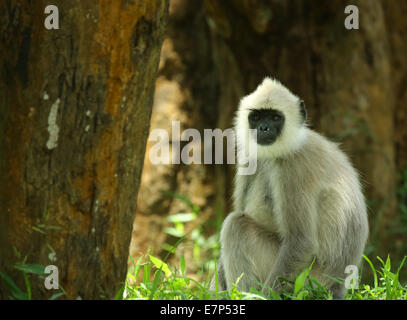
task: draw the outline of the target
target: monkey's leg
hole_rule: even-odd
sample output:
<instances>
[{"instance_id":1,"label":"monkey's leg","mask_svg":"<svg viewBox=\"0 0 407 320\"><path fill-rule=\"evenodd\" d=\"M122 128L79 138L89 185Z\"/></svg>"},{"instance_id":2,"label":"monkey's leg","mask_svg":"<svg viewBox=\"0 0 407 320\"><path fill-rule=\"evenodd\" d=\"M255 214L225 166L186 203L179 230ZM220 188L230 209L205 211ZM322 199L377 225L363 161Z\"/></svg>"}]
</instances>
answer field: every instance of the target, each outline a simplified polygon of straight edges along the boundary
<instances>
[{"instance_id":1,"label":"monkey's leg","mask_svg":"<svg viewBox=\"0 0 407 320\"><path fill-rule=\"evenodd\" d=\"M260 283L264 283L275 262L274 259L278 251L279 243L277 237L260 226L252 219L247 215L240 213L231 213L225 220L222 227L221 236L221 248L222 264L225 275L227 289L230 290L238 278L243 274L238 284L239 290L249 291L250 288L262 289Z\"/></svg>"},{"instance_id":2,"label":"monkey's leg","mask_svg":"<svg viewBox=\"0 0 407 320\"><path fill-rule=\"evenodd\" d=\"M317 259L312 268L310 273L310 277L314 278L328 290L332 293L334 299L343 299L346 292L345 287L343 283L339 283L331 279L343 279L346 275L339 270L343 270L346 268L340 266L333 269L328 266L324 265L320 265L320 260L319 262L317 257Z\"/></svg>"},{"instance_id":3,"label":"monkey's leg","mask_svg":"<svg viewBox=\"0 0 407 320\"><path fill-rule=\"evenodd\" d=\"M330 287L330 291L332 291L333 297L335 299L344 299L345 293L345 287L343 284L335 283Z\"/></svg>"},{"instance_id":4,"label":"monkey's leg","mask_svg":"<svg viewBox=\"0 0 407 320\"><path fill-rule=\"evenodd\" d=\"M225 274L225 273L222 260L222 256L221 256L218 263L217 272L216 270L218 277L217 275L218 289L220 291L222 291L227 289ZM216 278L214 275L211 281L210 288L212 290L216 290Z\"/></svg>"}]
</instances>

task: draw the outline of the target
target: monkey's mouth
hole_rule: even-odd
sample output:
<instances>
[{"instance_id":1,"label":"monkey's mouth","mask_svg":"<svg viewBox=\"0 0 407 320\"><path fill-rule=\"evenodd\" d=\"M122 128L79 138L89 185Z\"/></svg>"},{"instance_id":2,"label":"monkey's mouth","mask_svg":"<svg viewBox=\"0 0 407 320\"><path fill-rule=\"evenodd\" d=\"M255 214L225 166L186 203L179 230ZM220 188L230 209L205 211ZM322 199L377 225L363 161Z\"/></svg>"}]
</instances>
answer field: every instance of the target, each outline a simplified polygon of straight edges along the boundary
<instances>
[{"instance_id":1,"label":"monkey's mouth","mask_svg":"<svg viewBox=\"0 0 407 320\"><path fill-rule=\"evenodd\" d=\"M257 132L257 144L262 146L266 146L270 145L274 143L276 139L276 136L272 134L264 134Z\"/></svg>"}]
</instances>

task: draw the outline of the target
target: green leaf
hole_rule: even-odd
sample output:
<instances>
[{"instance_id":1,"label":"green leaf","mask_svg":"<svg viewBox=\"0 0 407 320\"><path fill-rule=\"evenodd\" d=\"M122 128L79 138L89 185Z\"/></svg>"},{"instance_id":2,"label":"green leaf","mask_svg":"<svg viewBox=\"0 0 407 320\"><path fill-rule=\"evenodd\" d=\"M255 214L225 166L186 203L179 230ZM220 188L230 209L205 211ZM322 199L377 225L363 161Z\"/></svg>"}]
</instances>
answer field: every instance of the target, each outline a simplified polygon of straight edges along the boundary
<instances>
[{"instance_id":1,"label":"green leaf","mask_svg":"<svg viewBox=\"0 0 407 320\"><path fill-rule=\"evenodd\" d=\"M47 242L47 244L46 244L49 249L52 253L56 254L56 253L52 246Z\"/></svg>"},{"instance_id":2,"label":"green leaf","mask_svg":"<svg viewBox=\"0 0 407 320\"><path fill-rule=\"evenodd\" d=\"M377 288L378 284L377 274L375 269L372 263L369 258L365 255L363 253L363 258L367 261L372 271L374 278L374 287Z\"/></svg>"},{"instance_id":3,"label":"green leaf","mask_svg":"<svg viewBox=\"0 0 407 320\"><path fill-rule=\"evenodd\" d=\"M391 270L391 264L390 259L388 254L385 266L386 270L389 271Z\"/></svg>"},{"instance_id":4,"label":"green leaf","mask_svg":"<svg viewBox=\"0 0 407 320\"><path fill-rule=\"evenodd\" d=\"M163 243L162 245L162 249L166 250L167 252L168 250L168 255L171 254L175 253L176 249L176 247L167 243Z\"/></svg>"},{"instance_id":5,"label":"green leaf","mask_svg":"<svg viewBox=\"0 0 407 320\"><path fill-rule=\"evenodd\" d=\"M169 227L164 229L165 233L166 233L170 235L175 237L179 237L179 238L183 236L185 234L182 231L178 230L177 229L172 227Z\"/></svg>"},{"instance_id":6,"label":"green leaf","mask_svg":"<svg viewBox=\"0 0 407 320\"><path fill-rule=\"evenodd\" d=\"M274 300L282 300L281 296L277 293L276 292L271 290L270 292Z\"/></svg>"},{"instance_id":7,"label":"green leaf","mask_svg":"<svg viewBox=\"0 0 407 320\"><path fill-rule=\"evenodd\" d=\"M193 213L177 213L179 214L175 214L168 217L167 220L170 222L181 222L183 223L192 221L196 219L198 217Z\"/></svg>"},{"instance_id":8,"label":"green leaf","mask_svg":"<svg viewBox=\"0 0 407 320\"><path fill-rule=\"evenodd\" d=\"M45 274L45 267L41 265L37 264L16 264L14 267L19 270L24 272L34 274L41 275Z\"/></svg>"},{"instance_id":9,"label":"green leaf","mask_svg":"<svg viewBox=\"0 0 407 320\"><path fill-rule=\"evenodd\" d=\"M401 270L407 258L407 256L404 256L404 257L397 271L397 275L399 275L399 273Z\"/></svg>"},{"instance_id":10,"label":"green leaf","mask_svg":"<svg viewBox=\"0 0 407 320\"><path fill-rule=\"evenodd\" d=\"M25 282L27 291L27 299L30 300L32 299L31 290L31 286L28 276L26 272L23 272Z\"/></svg>"},{"instance_id":11,"label":"green leaf","mask_svg":"<svg viewBox=\"0 0 407 320\"><path fill-rule=\"evenodd\" d=\"M185 290L185 289L187 286L188 285L186 279L182 278L174 278L171 282L171 286L174 291L180 290L179 291Z\"/></svg>"},{"instance_id":12,"label":"green leaf","mask_svg":"<svg viewBox=\"0 0 407 320\"><path fill-rule=\"evenodd\" d=\"M179 222L175 222L174 225L175 223L175 228L182 236L185 233L185 229L184 224Z\"/></svg>"},{"instance_id":13,"label":"green leaf","mask_svg":"<svg viewBox=\"0 0 407 320\"><path fill-rule=\"evenodd\" d=\"M298 276L297 277L295 281L294 294L295 295L296 295L300 292L299 291L303 289L305 284L306 279L309 273L309 271L310 270L306 269Z\"/></svg>"},{"instance_id":14,"label":"green leaf","mask_svg":"<svg viewBox=\"0 0 407 320\"><path fill-rule=\"evenodd\" d=\"M172 273L168 265L164 262L158 258L155 257L151 255L149 255L151 261L155 266L157 269L162 270L167 278L171 277Z\"/></svg>"},{"instance_id":15,"label":"green leaf","mask_svg":"<svg viewBox=\"0 0 407 320\"><path fill-rule=\"evenodd\" d=\"M46 232L34 226L32 226L32 229L43 234L46 234Z\"/></svg>"},{"instance_id":16,"label":"green leaf","mask_svg":"<svg viewBox=\"0 0 407 320\"><path fill-rule=\"evenodd\" d=\"M58 230L63 229L59 226L51 225L44 225L44 229Z\"/></svg>"},{"instance_id":17,"label":"green leaf","mask_svg":"<svg viewBox=\"0 0 407 320\"><path fill-rule=\"evenodd\" d=\"M28 299L28 295L21 290L15 283L11 278L4 274L5 273L0 272L0 275L6 283L7 285L10 289L12 294L16 299L21 300L26 300Z\"/></svg>"},{"instance_id":18,"label":"green leaf","mask_svg":"<svg viewBox=\"0 0 407 320\"><path fill-rule=\"evenodd\" d=\"M135 265L134 273L134 277L137 278L140 271L141 265L140 261L141 262L142 257L140 257L137 261Z\"/></svg>"},{"instance_id":19,"label":"green leaf","mask_svg":"<svg viewBox=\"0 0 407 320\"><path fill-rule=\"evenodd\" d=\"M123 294L125 289L125 285L122 285L116 294L114 298L114 300L122 300L123 298Z\"/></svg>"},{"instance_id":20,"label":"green leaf","mask_svg":"<svg viewBox=\"0 0 407 320\"><path fill-rule=\"evenodd\" d=\"M295 300L303 300L305 295L307 292L305 291L301 291L297 296L292 299Z\"/></svg>"},{"instance_id":21,"label":"green leaf","mask_svg":"<svg viewBox=\"0 0 407 320\"><path fill-rule=\"evenodd\" d=\"M55 300L60 297L64 295L64 293L62 292L58 292L60 293L56 293L52 295L49 299L50 300Z\"/></svg>"},{"instance_id":22,"label":"green leaf","mask_svg":"<svg viewBox=\"0 0 407 320\"><path fill-rule=\"evenodd\" d=\"M163 275L162 269L160 269L154 274L154 278L151 291L149 298L149 300L152 300L154 298L154 294L156 291L158 287L159 282L161 282Z\"/></svg>"},{"instance_id":23,"label":"green leaf","mask_svg":"<svg viewBox=\"0 0 407 320\"><path fill-rule=\"evenodd\" d=\"M186 264L184 254L182 253L180 260L180 264L182 276L185 276Z\"/></svg>"},{"instance_id":24,"label":"green leaf","mask_svg":"<svg viewBox=\"0 0 407 320\"><path fill-rule=\"evenodd\" d=\"M146 283L150 281L151 275L151 264L147 264L149 263L145 264L144 263L143 272L143 283Z\"/></svg>"},{"instance_id":25,"label":"green leaf","mask_svg":"<svg viewBox=\"0 0 407 320\"><path fill-rule=\"evenodd\" d=\"M315 257L314 259L309 267L306 269L298 276L297 277L295 281L294 291L294 295L297 295L298 292L304 288L305 282L308 276L310 271L312 268L314 261L315 263Z\"/></svg>"},{"instance_id":26,"label":"green leaf","mask_svg":"<svg viewBox=\"0 0 407 320\"><path fill-rule=\"evenodd\" d=\"M385 262L378 256L376 258L380 261L384 268L385 265Z\"/></svg>"}]
</instances>

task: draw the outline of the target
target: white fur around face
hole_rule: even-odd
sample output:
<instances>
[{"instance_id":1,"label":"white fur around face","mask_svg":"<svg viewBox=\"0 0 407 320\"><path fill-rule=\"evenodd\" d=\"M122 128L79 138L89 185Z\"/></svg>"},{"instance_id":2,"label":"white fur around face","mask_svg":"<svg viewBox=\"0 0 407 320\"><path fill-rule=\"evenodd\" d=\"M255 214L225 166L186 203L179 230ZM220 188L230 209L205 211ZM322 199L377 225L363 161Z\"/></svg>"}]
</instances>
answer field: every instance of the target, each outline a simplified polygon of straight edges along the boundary
<instances>
[{"instance_id":1,"label":"white fur around face","mask_svg":"<svg viewBox=\"0 0 407 320\"><path fill-rule=\"evenodd\" d=\"M300 109L300 99L275 79L265 78L253 93L246 96L241 100L235 121L235 125L238 147L243 149L248 154L248 146L252 143L256 143L255 136L251 134L249 130L248 115L252 109L272 109L277 110L283 113L285 118L283 129L280 135L274 143L268 146L257 145L257 156L260 158L273 158L282 157L296 151L303 143L306 137L307 131L307 127L302 121Z\"/></svg>"}]
</instances>

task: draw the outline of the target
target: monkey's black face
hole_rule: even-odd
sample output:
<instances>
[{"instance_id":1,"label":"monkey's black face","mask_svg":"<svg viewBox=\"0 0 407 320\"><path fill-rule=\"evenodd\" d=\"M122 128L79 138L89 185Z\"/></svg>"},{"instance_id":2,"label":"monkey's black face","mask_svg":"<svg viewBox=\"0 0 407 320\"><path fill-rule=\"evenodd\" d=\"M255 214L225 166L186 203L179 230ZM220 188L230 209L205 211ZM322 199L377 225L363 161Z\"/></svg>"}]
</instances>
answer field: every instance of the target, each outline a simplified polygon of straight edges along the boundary
<instances>
[{"instance_id":1,"label":"monkey's black face","mask_svg":"<svg viewBox=\"0 0 407 320\"><path fill-rule=\"evenodd\" d=\"M279 111L270 109L254 109L256 110L251 110L248 116L248 120L250 129L257 129L257 143L260 145L269 145L273 143L277 138L280 134L283 128L285 119L283 114Z\"/></svg>"}]
</instances>

